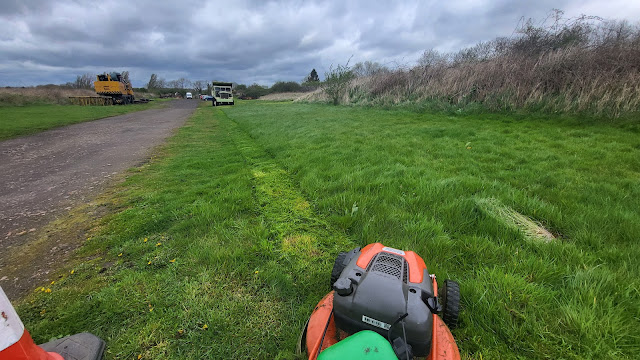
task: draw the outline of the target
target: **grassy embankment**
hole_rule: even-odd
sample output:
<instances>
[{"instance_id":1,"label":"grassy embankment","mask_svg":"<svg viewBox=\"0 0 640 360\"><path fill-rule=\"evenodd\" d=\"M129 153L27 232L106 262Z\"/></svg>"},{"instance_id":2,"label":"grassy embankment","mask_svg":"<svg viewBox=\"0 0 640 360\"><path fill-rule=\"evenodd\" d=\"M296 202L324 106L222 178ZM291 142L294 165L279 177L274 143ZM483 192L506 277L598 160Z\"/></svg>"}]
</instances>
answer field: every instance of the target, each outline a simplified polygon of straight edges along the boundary
<instances>
[{"instance_id":1,"label":"grassy embankment","mask_svg":"<svg viewBox=\"0 0 640 360\"><path fill-rule=\"evenodd\" d=\"M136 104L128 106L87 106L65 105L43 104L34 104L22 106L0 106L0 140L32 134L53 128L122 114L149 109L161 106L162 100L143 104Z\"/></svg>"},{"instance_id":2,"label":"grassy embankment","mask_svg":"<svg viewBox=\"0 0 640 360\"><path fill-rule=\"evenodd\" d=\"M164 149L160 158L134 171L126 182L104 200L114 212L99 224L76 260L56 282L38 290L18 307L19 313L37 341L88 330L107 340L107 358L135 359L266 358L292 358L297 336L316 302L325 292L335 253L377 240L397 248L416 250L440 279L453 278L462 283L461 327L454 332L464 358L633 358L640 350L640 267L637 237L640 232L640 144L637 127L581 123L577 120L494 115L452 116L319 105L241 101L236 107L201 107ZM541 236L527 218L546 226L556 239Z\"/></svg>"}]
</instances>

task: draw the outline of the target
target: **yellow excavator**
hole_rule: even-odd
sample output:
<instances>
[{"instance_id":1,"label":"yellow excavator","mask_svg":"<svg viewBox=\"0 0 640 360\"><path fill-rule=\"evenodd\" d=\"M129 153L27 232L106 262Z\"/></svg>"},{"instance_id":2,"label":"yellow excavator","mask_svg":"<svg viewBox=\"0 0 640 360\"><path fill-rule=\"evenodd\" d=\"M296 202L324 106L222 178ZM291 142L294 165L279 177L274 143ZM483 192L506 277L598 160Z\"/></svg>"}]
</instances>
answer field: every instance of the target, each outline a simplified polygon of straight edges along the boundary
<instances>
[{"instance_id":1,"label":"yellow excavator","mask_svg":"<svg viewBox=\"0 0 640 360\"><path fill-rule=\"evenodd\" d=\"M134 101L133 89L130 83L123 78L121 73L112 72L112 73L97 74L97 79L94 83L95 92L99 95L109 97L112 99L112 104L132 104Z\"/></svg>"}]
</instances>

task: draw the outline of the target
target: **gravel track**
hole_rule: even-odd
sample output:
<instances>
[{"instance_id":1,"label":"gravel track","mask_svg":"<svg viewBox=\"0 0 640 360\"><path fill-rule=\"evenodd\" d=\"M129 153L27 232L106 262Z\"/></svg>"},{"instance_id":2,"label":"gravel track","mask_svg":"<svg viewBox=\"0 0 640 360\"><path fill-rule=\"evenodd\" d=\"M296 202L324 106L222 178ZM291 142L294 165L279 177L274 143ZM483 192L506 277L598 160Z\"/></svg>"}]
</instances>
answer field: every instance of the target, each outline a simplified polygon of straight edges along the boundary
<instances>
[{"instance_id":1,"label":"gravel track","mask_svg":"<svg viewBox=\"0 0 640 360\"><path fill-rule=\"evenodd\" d=\"M159 145L179 127L183 125L199 103L195 100L173 100L165 108L142 111L58 128L33 135L0 142L0 284L11 299L19 296L36 286L38 281L43 281L51 270L41 264L16 264L8 255L10 249L34 242L41 228L52 221L68 213L71 208L87 203L99 193L112 177L135 165L139 164L147 159L153 148ZM16 276L16 266L23 268L20 275Z\"/></svg>"}]
</instances>

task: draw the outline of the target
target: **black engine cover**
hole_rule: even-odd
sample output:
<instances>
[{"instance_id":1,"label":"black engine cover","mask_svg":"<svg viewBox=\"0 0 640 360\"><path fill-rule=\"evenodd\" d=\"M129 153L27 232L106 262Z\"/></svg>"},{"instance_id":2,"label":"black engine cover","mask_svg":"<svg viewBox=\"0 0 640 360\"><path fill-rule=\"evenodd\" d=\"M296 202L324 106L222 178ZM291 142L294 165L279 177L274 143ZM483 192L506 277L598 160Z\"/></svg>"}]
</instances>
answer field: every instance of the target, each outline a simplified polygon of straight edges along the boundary
<instances>
[{"instance_id":1,"label":"black engine cover","mask_svg":"<svg viewBox=\"0 0 640 360\"><path fill-rule=\"evenodd\" d=\"M433 298L434 293L431 279L425 268L422 283L409 283L408 278L408 264L402 256L388 252L383 251L374 256L365 269L356 265L360 252L349 262L334 285L335 292L333 303L333 308L336 326L348 332L353 333L363 330L373 330L387 338L391 326L391 338L404 338L402 324L403 322L406 333L406 340L413 348L415 356L428 356L431 348L433 318L432 313L427 304L428 299ZM403 314L408 314L401 322L393 325Z\"/></svg>"}]
</instances>

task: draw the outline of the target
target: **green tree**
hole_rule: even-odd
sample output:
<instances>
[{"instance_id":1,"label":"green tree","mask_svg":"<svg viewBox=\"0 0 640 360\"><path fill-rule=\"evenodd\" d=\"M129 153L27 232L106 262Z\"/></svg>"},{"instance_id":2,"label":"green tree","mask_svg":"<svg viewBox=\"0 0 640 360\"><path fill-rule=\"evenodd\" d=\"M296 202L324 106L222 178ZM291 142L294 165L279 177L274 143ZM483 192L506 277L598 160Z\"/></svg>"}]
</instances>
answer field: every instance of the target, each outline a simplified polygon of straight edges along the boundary
<instances>
[{"instance_id":1,"label":"green tree","mask_svg":"<svg viewBox=\"0 0 640 360\"><path fill-rule=\"evenodd\" d=\"M313 68L306 80L306 82L319 82L319 77L317 73L315 68Z\"/></svg>"},{"instance_id":2,"label":"green tree","mask_svg":"<svg viewBox=\"0 0 640 360\"><path fill-rule=\"evenodd\" d=\"M256 99L269 93L269 89L264 86L254 83L246 89L245 93L244 93L246 97L250 97Z\"/></svg>"},{"instance_id":3,"label":"green tree","mask_svg":"<svg viewBox=\"0 0 640 360\"><path fill-rule=\"evenodd\" d=\"M296 82L290 81L292 82L285 82L279 81L281 82L276 82L270 89L272 93L296 92L302 91L301 90L301 85Z\"/></svg>"}]
</instances>

